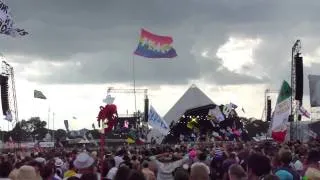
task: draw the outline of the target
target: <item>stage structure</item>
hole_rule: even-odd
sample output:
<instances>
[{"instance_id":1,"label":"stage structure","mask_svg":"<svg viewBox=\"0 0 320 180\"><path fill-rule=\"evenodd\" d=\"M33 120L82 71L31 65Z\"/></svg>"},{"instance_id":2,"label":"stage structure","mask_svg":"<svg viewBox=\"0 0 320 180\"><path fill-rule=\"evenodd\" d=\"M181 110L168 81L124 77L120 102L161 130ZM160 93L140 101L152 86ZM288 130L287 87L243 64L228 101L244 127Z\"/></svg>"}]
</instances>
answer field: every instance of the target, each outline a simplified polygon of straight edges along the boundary
<instances>
[{"instance_id":1,"label":"stage structure","mask_svg":"<svg viewBox=\"0 0 320 180\"><path fill-rule=\"evenodd\" d=\"M12 126L14 127L14 126L18 121L19 120L18 115L18 111L16 93L15 83L14 70L12 66L5 61L2 61L2 71L0 76L1 92L1 99L3 115L6 116L7 120L12 122Z\"/></svg>"},{"instance_id":2,"label":"stage structure","mask_svg":"<svg viewBox=\"0 0 320 180\"><path fill-rule=\"evenodd\" d=\"M148 120L149 102L148 93L148 89L135 89L137 88L131 89L125 89L119 88L119 89L111 87L109 87L107 91L107 95L110 95L112 93L120 93L129 94L133 94L135 95L137 93L144 94L144 119L143 117L144 122L147 122ZM138 117L140 120L140 111L137 111L136 106L136 102L135 103L135 111L133 114L134 117ZM135 100L136 101L136 97Z\"/></svg>"},{"instance_id":3,"label":"stage structure","mask_svg":"<svg viewBox=\"0 0 320 180\"><path fill-rule=\"evenodd\" d=\"M219 122L215 120L208 114L211 109L219 108L222 112L224 108L224 105L209 104L202 106L193 108L186 110L180 118L176 123L170 125L170 131L168 135L163 139L162 143L175 144L182 141L188 142L189 141L197 141L193 138L193 134L197 137L199 141L203 141L209 137L215 137L216 140L232 141L237 139L241 139L245 141L249 140L243 124L240 117L239 118L234 108L228 117L224 114L222 114L226 120ZM196 123L191 123L196 119ZM240 132L237 134L232 132L236 132Z\"/></svg>"},{"instance_id":4,"label":"stage structure","mask_svg":"<svg viewBox=\"0 0 320 180\"><path fill-rule=\"evenodd\" d=\"M301 56L301 41L297 40L293 46L292 48L291 55L291 87L292 91L291 102L291 111L290 115L288 119L290 123L290 139L292 140L300 138L296 136L295 135L295 134L299 134L298 131L298 124L297 126L298 121L301 121L301 115L298 115L298 110L302 104L303 92L303 59Z\"/></svg>"}]
</instances>

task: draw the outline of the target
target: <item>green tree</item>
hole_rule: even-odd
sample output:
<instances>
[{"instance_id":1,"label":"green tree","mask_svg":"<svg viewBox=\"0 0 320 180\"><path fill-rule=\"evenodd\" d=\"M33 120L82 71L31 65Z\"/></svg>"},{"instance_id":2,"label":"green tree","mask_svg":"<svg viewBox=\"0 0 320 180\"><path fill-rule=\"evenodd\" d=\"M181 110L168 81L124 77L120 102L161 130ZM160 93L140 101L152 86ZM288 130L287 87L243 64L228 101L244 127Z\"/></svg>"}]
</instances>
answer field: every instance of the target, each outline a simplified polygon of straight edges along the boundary
<instances>
[{"instance_id":1,"label":"green tree","mask_svg":"<svg viewBox=\"0 0 320 180\"><path fill-rule=\"evenodd\" d=\"M63 129L59 129L55 131L55 139L58 140L66 140L67 132Z\"/></svg>"},{"instance_id":2,"label":"green tree","mask_svg":"<svg viewBox=\"0 0 320 180\"><path fill-rule=\"evenodd\" d=\"M42 140L45 136L48 131L45 127L46 127L47 123L44 121L40 121L42 120L38 117L31 117L28 121L24 120L18 122L21 129L21 130L26 132L28 137L32 137L33 140Z\"/></svg>"}]
</instances>

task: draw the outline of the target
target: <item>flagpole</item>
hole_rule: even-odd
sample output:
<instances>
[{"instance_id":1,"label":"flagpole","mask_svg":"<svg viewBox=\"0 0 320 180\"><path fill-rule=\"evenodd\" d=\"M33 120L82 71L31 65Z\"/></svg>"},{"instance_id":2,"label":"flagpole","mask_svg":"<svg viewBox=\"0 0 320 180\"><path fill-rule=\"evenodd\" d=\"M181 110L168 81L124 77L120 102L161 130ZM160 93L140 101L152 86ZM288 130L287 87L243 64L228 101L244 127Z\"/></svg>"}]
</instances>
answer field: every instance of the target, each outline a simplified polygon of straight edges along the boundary
<instances>
[{"instance_id":1,"label":"flagpole","mask_svg":"<svg viewBox=\"0 0 320 180\"><path fill-rule=\"evenodd\" d=\"M132 55L132 66L133 80L133 84L134 98L134 102L135 114L137 112L136 97L136 87L135 72L135 64L134 55Z\"/></svg>"},{"instance_id":2,"label":"flagpole","mask_svg":"<svg viewBox=\"0 0 320 180\"><path fill-rule=\"evenodd\" d=\"M48 134L50 131L50 106L49 104L48 111L48 121L47 119L48 123Z\"/></svg>"},{"instance_id":3,"label":"flagpole","mask_svg":"<svg viewBox=\"0 0 320 180\"><path fill-rule=\"evenodd\" d=\"M54 122L55 124L54 118L55 120L55 114L54 111L52 116L53 126L53 130L52 137L54 145L55 148L55 137L54 139L55 133L55 126Z\"/></svg>"}]
</instances>

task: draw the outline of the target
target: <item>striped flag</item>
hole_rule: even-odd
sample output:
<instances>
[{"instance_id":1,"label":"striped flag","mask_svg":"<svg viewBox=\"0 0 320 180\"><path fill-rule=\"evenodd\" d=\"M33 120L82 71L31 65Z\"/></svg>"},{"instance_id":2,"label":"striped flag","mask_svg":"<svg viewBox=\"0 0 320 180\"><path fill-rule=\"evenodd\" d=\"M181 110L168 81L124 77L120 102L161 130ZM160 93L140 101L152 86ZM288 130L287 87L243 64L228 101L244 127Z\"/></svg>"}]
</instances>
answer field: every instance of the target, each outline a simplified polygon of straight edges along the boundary
<instances>
[{"instance_id":1,"label":"striped flag","mask_svg":"<svg viewBox=\"0 0 320 180\"><path fill-rule=\"evenodd\" d=\"M38 90L34 90L34 98L41 99L47 99L45 95L40 91Z\"/></svg>"},{"instance_id":2,"label":"striped flag","mask_svg":"<svg viewBox=\"0 0 320 180\"><path fill-rule=\"evenodd\" d=\"M306 116L304 117L310 118L311 114L302 106L300 106L299 110L298 108L298 113L301 115Z\"/></svg>"},{"instance_id":3,"label":"striped flag","mask_svg":"<svg viewBox=\"0 0 320 180\"><path fill-rule=\"evenodd\" d=\"M291 97L292 93L290 85L285 81L284 80L278 97L277 102L272 119L271 129L272 131L272 138L277 141L282 143L285 139L287 133L288 125L288 118L290 114L291 110Z\"/></svg>"}]
</instances>

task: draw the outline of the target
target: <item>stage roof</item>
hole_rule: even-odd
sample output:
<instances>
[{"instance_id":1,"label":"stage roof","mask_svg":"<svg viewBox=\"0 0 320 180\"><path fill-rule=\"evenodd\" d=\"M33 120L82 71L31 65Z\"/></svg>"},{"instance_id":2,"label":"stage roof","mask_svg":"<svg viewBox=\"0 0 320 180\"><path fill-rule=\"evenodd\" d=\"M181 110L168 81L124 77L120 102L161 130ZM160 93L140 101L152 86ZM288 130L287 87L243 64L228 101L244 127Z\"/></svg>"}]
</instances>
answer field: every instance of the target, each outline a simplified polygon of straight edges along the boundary
<instances>
[{"instance_id":1,"label":"stage roof","mask_svg":"<svg viewBox=\"0 0 320 180\"><path fill-rule=\"evenodd\" d=\"M191 109L208 105L215 104L212 100L195 85L193 84L182 96L176 103L166 114L163 119L167 122L168 126L173 121L177 121L187 110Z\"/></svg>"}]
</instances>

